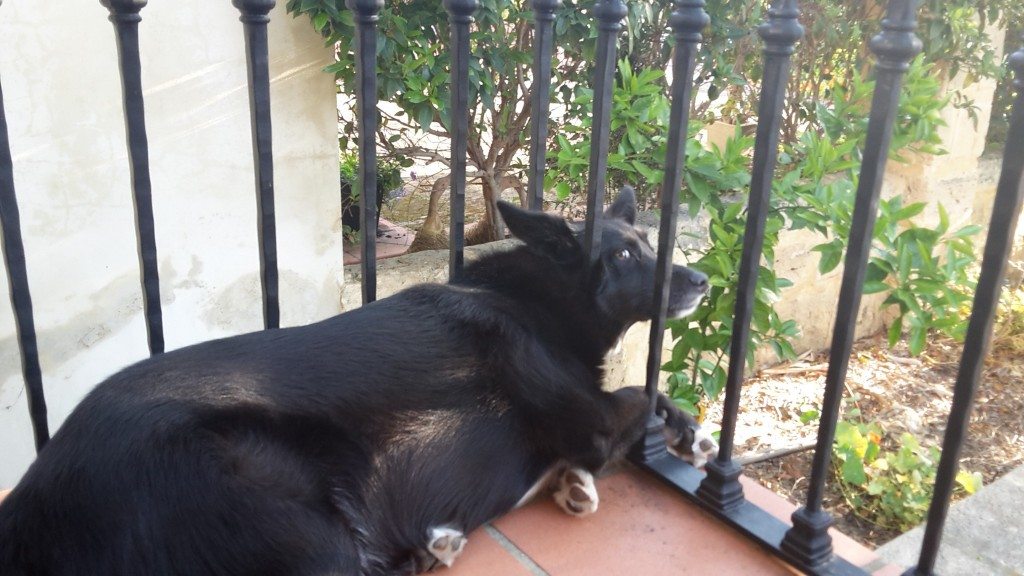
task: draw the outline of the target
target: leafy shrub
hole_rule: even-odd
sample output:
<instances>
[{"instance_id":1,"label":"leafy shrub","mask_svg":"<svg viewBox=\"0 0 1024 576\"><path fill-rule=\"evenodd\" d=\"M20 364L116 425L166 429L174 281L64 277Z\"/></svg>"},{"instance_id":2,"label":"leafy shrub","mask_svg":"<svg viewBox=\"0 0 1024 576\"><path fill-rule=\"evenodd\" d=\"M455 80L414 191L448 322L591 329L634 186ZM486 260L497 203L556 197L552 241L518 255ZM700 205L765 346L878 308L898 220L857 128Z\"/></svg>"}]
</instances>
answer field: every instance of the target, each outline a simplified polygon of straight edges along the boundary
<instances>
[{"instance_id":1,"label":"leafy shrub","mask_svg":"<svg viewBox=\"0 0 1024 576\"><path fill-rule=\"evenodd\" d=\"M914 435L902 433L894 450L884 446L891 445L879 424L861 421L859 410L851 409L846 417L856 419L838 421L833 448L833 462L834 478L846 501L857 516L877 526L903 532L921 523L924 519L931 501L940 453L939 448L922 446ZM972 494L983 485L980 473L962 470L955 479L962 493Z\"/></svg>"},{"instance_id":2,"label":"leafy shrub","mask_svg":"<svg viewBox=\"0 0 1024 576\"><path fill-rule=\"evenodd\" d=\"M708 152L692 139L687 143L688 159L684 177L688 186L683 198L694 213L703 205L709 218L707 248L688 255L688 265L707 274L711 287L704 303L689 318L668 321L675 342L671 357L661 368L668 372L668 393L682 409L700 415L706 399L716 399L725 385L744 229L746 224L742 191L749 185L748 156L754 139L736 134L721 151L716 147ZM774 248L785 220L778 214L772 214L767 220L764 251L768 264L760 267L752 319L752 345L748 350L747 362L753 363L755 349L762 345L771 345L781 359L795 357L789 338L799 334L794 320L782 320L773 308L783 288L792 285L788 280L777 278L770 263L774 261Z\"/></svg>"},{"instance_id":3,"label":"leafy shrub","mask_svg":"<svg viewBox=\"0 0 1024 576\"><path fill-rule=\"evenodd\" d=\"M347 243L356 244L361 240L358 232L361 228L359 206L361 194L361 189L358 184L358 155L351 153L342 153L339 162L339 169L343 231L343 236ZM402 184L401 169L410 163L407 159L383 158L377 158L377 171L378 169L376 206L379 221L380 211L388 192L394 189Z\"/></svg>"},{"instance_id":4,"label":"leafy shrub","mask_svg":"<svg viewBox=\"0 0 1024 576\"><path fill-rule=\"evenodd\" d=\"M618 63L618 77L613 88L613 105L611 110L607 181L610 188L616 189L628 183L637 190L638 200L642 206L651 204L662 183L669 120L670 104L661 82L665 72L647 69L634 73L625 59ZM548 153L548 163L551 168L546 175L546 187L555 191L557 200L563 202L575 194L578 198L584 194L590 161L592 120L589 113L593 100L593 90L587 87L577 85L567 106L581 110L581 121L561 126Z\"/></svg>"},{"instance_id":5,"label":"leafy shrub","mask_svg":"<svg viewBox=\"0 0 1024 576\"><path fill-rule=\"evenodd\" d=\"M851 226L861 151L866 140L867 114L874 83L854 73L851 85L834 93L835 100L817 112L822 125L806 131L779 156L778 177L773 184L772 208L767 218L763 261L758 275L747 362L752 363L755 349L768 344L781 360L794 357L791 339L800 333L796 321L779 317L773 306L790 282L774 274L774 248L783 229L810 229L826 238L812 249L820 254L819 273L829 273L842 263ZM675 341L671 358L664 365L670 394L681 408L700 415L705 404L716 400L725 384L745 217L745 192L750 180L749 159L752 140L738 132L722 150L706 151L692 138L687 145L686 187L681 198L693 213L703 206L710 219L707 248L689 258L690 265L710 275L712 287L704 303L690 318L668 323ZM901 198L881 201L864 293L887 292L885 303L898 313L888 335L893 345L907 332L912 353L923 351L929 331L935 330L961 339L966 329L965 305L973 288L969 265L975 260L972 238L980 228L968 225L950 233L947 212L939 205L940 222L934 229L918 225L915 220L927 206L921 202L905 206ZM930 67L915 61L908 72L892 142L891 157L900 162L902 152L941 153L936 128L943 123L939 114L945 103Z\"/></svg>"},{"instance_id":6,"label":"leafy shrub","mask_svg":"<svg viewBox=\"0 0 1024 576\"><path fill-rule=\"evenodd\" d=\"M972 238L982 229L978 225L967 225L949 234L949 217L942 205L938 205L940 221L935 229L919 227L909 220L925 209L924 202L903 206L899 197L881 203L875 237L876 247L866 272L865 293L888 292L884 305L897 307L898 314L889 329L888 340L891 347L899 341L904 330L908 331L908 346L912 355L919 355L925 348L928 331L935 330L963 342L967 326L967 309L976 284L969 270L976 257Z\"/></svg>"}]
</instances>

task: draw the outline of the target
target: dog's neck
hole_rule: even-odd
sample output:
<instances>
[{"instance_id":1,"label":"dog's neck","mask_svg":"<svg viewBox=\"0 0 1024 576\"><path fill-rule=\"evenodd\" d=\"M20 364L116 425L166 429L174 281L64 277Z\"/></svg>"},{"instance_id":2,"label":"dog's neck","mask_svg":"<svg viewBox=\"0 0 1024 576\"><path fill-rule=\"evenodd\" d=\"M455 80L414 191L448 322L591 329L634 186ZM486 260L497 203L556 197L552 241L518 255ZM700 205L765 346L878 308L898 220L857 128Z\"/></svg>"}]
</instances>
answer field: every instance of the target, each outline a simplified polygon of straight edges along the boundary
<instances>
[{"instance_id":1,"label":"dog's neck","mask_svg":"<svg viewBox=\"0 0 1024 576\"><path fill-rule=\"evenodd\" d=\"M589 295L588 284L593 280L586 276L586 268L582 266L563 266L520 246L512 251L491 254L466 267L463 275L454 284L478 287L490 290L517 301L523 309L534 311L528 321L545 325L550 333L557 334L561 342L596 369L603 363L604 356L612 349L628 327L607 317L595 304Z\"/></svg>"}]
</instances>

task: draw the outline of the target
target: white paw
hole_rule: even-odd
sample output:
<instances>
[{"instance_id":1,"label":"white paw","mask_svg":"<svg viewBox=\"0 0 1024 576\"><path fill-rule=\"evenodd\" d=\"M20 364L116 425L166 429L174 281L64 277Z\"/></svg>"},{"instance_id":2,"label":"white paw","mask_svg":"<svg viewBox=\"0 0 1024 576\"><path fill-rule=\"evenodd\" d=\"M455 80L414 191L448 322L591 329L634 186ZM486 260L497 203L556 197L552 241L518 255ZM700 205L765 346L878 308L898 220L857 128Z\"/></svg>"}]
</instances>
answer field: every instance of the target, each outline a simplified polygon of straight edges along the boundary
<instances>
[{"instance_id":1,"label":"white paw","mask_svg":"<svg viewBox=\"0 0 1024 576\"><path fill-rule=\"evenodd\" d=\"M712 435L703 428L699 428L694 431L694 441L691 447L692 453L692 465L696 468L701 468L705 466L708 461L718 455L719 445Z\"/></svg>"},{"instance_id":2,"label":"white paw","mask_svg":"<svg viewBox=\"0 0 1024 576\"><path fill-rule=\"evenodd\" d=\"M567 513L573 516L585 516L591 514L597 510L599 501L598 495L592 474L583 469L570 467L563 472L559 480L558 488L553 496L556 503Z\"/></svg>"},{"instance_id":3,"label":"white paw","mask_svg":"<svg viewBox=\"0 0 1024 576\"><path fill-rule=\"evenodd\" d=\"M467 540L461 531L447 527L434 527L428 531L428 541L427 550L437 561L446 566L450 567L454 561L462 552Z\"/></svg>"}]
</instances>

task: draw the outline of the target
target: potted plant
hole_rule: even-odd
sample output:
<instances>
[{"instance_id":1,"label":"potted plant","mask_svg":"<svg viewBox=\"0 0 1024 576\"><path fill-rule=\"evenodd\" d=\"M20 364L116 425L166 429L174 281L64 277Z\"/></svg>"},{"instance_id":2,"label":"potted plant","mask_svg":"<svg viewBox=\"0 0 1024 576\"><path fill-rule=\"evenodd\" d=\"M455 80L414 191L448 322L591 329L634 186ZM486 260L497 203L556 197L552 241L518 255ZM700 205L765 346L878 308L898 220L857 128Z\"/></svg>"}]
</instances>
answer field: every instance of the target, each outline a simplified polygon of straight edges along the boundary
<instances>
[{"instance_id":1,"label":"potted plant","mask_svg":"<svg viewBox=\"0 0 1024 576\"><path fill-rule=\"evenodd\" d=\"M339 168L342 216L342 223L346 230L346 236L350 230L353 238L359 238L357 233L361 228L361 215L359 207L361 191L358 185L358 158L357 154L343 153L340 159ZM402 185L401 161L387 158L377 158L377 165L378 172L376 201L377 217L377 225L379 222L381 209L388 193Z\"/></svg>"}]
</instances>

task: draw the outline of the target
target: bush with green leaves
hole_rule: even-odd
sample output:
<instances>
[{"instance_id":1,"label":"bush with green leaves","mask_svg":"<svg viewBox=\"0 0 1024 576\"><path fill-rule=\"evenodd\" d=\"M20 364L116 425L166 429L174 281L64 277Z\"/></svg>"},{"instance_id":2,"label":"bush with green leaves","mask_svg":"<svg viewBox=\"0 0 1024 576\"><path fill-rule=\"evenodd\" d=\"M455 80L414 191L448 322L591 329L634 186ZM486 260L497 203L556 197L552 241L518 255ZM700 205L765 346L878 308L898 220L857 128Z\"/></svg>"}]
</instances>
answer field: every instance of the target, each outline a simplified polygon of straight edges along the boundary
<instances>
[{"instance_id":1,"label":"bush with green leaves","mask_svg":"<svg viewBox=\"0 0 1024 576\"><path fill-rule=\"evenodd\" d=\"M937 205L940 221L936 228L919 227L910 220L925 209L926 203L915 203L904 207L900 197L881 202L875 236L876 247L869 261L864 291L868 294L882 292L888 294L882 305L897 307L897 314L888 331L889 346L896 345L905 330L911 355L919 355L925 348L929 331L936 331L963 342L967 326L967 310L976 284L970 268L975 261L973 238L981 229L979 225L968 224L950 233L948 214L941 204Z\"/></svg>"},{"instance_id":2,"label":"bush with green leaves","mask_svg":"<svg viewBox=\"0 0 1024 576\"><path fill-rule=\"evenodd\" d=\"M482 240L497 240L500 228L496 208L497 197L510 178L523 178L522 158L532 116L532 15L527 0L481 0L470 30L468 168L481 179L484 200L482 225L473 228ZM450 69L451 65L450 24L441 0L399 0L387 3L379 12L377 57L378 99L391 105L378 107L381 128L376 135L378 147L389 156L404 156L428 163L449 164L447 145L451 134ZM560 52L553 63L553 110L562 110L558 125L580 126L591 110L575 97L571 87L589 76L595 59L597 29L589 12L590 3L579 4L569 1L556 12L555 29ZM294 14L307 16L329 45L335 46L336 62L325 69L338 77L341 92L354 97L356 86L354 17L341 0L288 0L287 9ZM631 45L644 41L636 33L653 14L649 9L655 2L631 2L621 54L629 56ZM356 139L355 119L343 114L341 146L348 147ZM429 211L437 213L438 198L431 197Z\"/></svg>"},{"instance_id":3,"label":"bush with green leaves","mask_svg":"<svg viewBox=\"0 0 1024 576\"><path fill-rule=\"evenodd\" d=\"M745 361L752 365L756 348L769 345L780 360L794 357L790 340L800 332L796 321L779 317L773 306L790 282L774 274L774 249L783 230L806 228L819 233L826 239L812 249L820 254L819 273L828 273L841 264L850 230L861 152L866 139L866 115L874 83L855 76L849 90L836 92L837 101L820 109L821 126L811 126L780 155L779 176L773 183L772 208L767 218L763 261L758 275L751 327L751 344ZM706 151L694 140L688 141L683 200L692 213L703 207L709 219L707 248L689 255L689 264L710 275L712 287L704 303L690 318L669 322L674 341L671 358L662 365L668 376L669 394L681 408L699 415L707 404L716 400L725 384L743 234L751 139L738 134L721 150ZM866 293L886 292L885 306L893 306L896 315L888 336L894 345L906 330L912 354L921 353L931 330L962 339L967 324L963 307L973 289L969 265L975 260L971 238L979 229L968 225L950 233L947 212L939 205L940 222L932 229L916 222L926 206L916 203L905 207L899 197L881 201L865 288ZM945 103L928 66L916 62L908 72L892 141L892 160L904 161L908 152L940 154L936 129L942 122L939 112Z\"/></svg>"},{"instance_id":4,"label":"bush with green leaves","mask_svg":"<svg viewBox=\"0 0 1024 576\"><path fill-rule=\"evenodd\" d=\"M694 215L702 206L708 219L708 245L687 254L688 265L709 275L710 290L703 304L688 318L668 321L668 326L675 342L671 356L661 368L668 373L669 396L683 409L700 416L707 400L717 399L725 384L745 220L744 191L749 184L748 158L754 139L737 134L721 150L716 147L706 151L695 139L687 142L687 166L683 176L688 184L686 198ZM774 308L782 289L791 285L788 280L776 277L772 264L779 233L785 223L780 214L774 213L767 220L764 252L767 260L758 273L751 329L752 344L746 360L752 364L756 347L769 344L781 358L792 358L794 354L789 339L799 333L796 321L781 319Z\"/></svg>"},{"instance_id":5,"label":"bush with green leaves","mask_svg":"<svg viewBox=\"0 0 1024 576\"><path fill-rule=\"evenodd\" d=\"M937 331L962 341L966 325L964 308L975 285L969 269L975 258L973 238L981 229L973 224L950 231L950 220L944 206L937 205L938 223L933 227L920 226L915 219L928 207L924 202L904 205L902 197L881 200L873 233L874 241L866 275L865 294L886 293L885 306L892 306L897 314L889 329L889 343L894 346L905 330L909 334L909 349L915 355L923 351L929 331ZM874 82L855 75L849 89L835 92L836 99L830 106L820 105L821 133L806 131L791 152L796 159L776 187L782 210L791 221L791 228L815 230L828 239L812 249L820 253L819 272L825 274L840 266L852 221L854 197ZM905 163L912 154L943 154L936 129L943 124L940 113L949 100L942 96L932 67L917 59L906 75L890 150L891 160Z\"/></svg>"},{"instance_id":6,"label":"bush with green leaves","mask_svg":"<svg viewBox=\"0 0 1024 576\"><path fill-rule=\"evenodd\" d=\"M485 235L498 231L494 204L504 177L522 177L521 159L531 116L532 16L527 0L481 0L471 31L469 166L480 174L484 191ZM448 162L445 150L431 144L451 137L449 71L451 58L449 21L441 0L397 0L382 7L378 23L378 99L396 106L379 108L382 130L377 132L378 146L390 156L405 156L428 162ZM784 113L784 133L791 138L817 121L818 102L835 100L833 93L849 85L854 75L866 69L866 42L877 30L883 3L840 0L808 0L801 3L806 33L794 57L793 76ZM697 58L694 93L709 96L693 103L692 117L701 123L721 119L740 125L755 123L761 66L761 43L754 29L766 17L764 0L724 0L706 5L711 19ZM989 21L1019 21L1024 9L1017 0L925 0L921 18L926 60L940 65L939 75L963 71L976 78L1001 74L985 25ZM553 101L557 124L567 132L584 130L592 109L577 88L593 75L597 30L589 1L566 0L556 12L554 26L559 56L553 60ZM669 23L674 4L669 0L640 0L627 3L627 16L619 44L619 84L632 90L631 79L640 78L640 87L660 86L662 100L669 93L666 80L650 75L667 68L675 43ZM355 21L343 0L287 0L288 12L307 17L329 45L335 46L336 62L325 69L339 79L341 93L355 96ZM658 176L649 169L663 146L637 122L632 122L613 139L612 170L641 173L650 181ZM580 187L579 164L567 162L554 166L559 195ZM354 118L343 116L341 145L346 148L355 137ZM548 141L548 149L565 148L554 130ZM661 114L660 110L645 111L634 99L635 114ZM583 143L570 137L567 142L578 149ZM618 184L614 172L608 181ZM619 142L626 148L616 153Z\"/></svg>"},{"instance_id":7,"label":"bush with green leaves","mask_svg":"<svg viewBox=\"0 0 1024 576\"><path fill-rule=\"evenodd\" d=\"M358 154L344 153L340 155L339 166L343 236L346 242L352 244L358 244L360 240L359 203L361 196L361 189L358 183ZM380 209L388 193L402 184L401 169L406 166L406 161L402 159L386 158L379 158L377 162L377 206L378 219L380 214Z\"/></svg>"},{"instance_id":8,"label":"bush with green leaves","mask_svg":"<svg viewBox=\"0 0 1024 576\"><path fill-rule=\"evenodd\" d=\"M890 439L878 423L864 422L859 409L851 408L837 425L832 451L834 479L845 500L859 518L886 529L904 532L921 523L925 517L932 498L940 450L933 446L922 446L916 437L908 433L902 433L897 442ZM963 493L972 494L982 486L981 473L960 470L956 478L957 486ZM801 415L805 423L817 419L819 413L811 411Z\"/></svg>"},{"instance_id":9,"label":"bush with green leaves","mask_svg":"<svg viewBox=\"0 0 1024 576\"><path fill-rule=\"evenodd\" d=\"M652 205L662 182L670 108L670 103L660 82L665 74L660 70L644 69L634 74L627 60L618 63L618 72L613 91L610 125L611 137L610 151L607 158L607 181L609 189L617 189L626 184L632 185L637 192L639 205L643 207ZM590 138L592 123L589 115L584 115L579 123L565 125L555 136L555 141L548 153L549 170L546 174L546 188L554 190L557 200L578 199L585 194L585 184L590 162ZM570 106L590 110L593 102L593 90L588 87L576 86L569 101Z\"/></svg>"}]
</instances>

